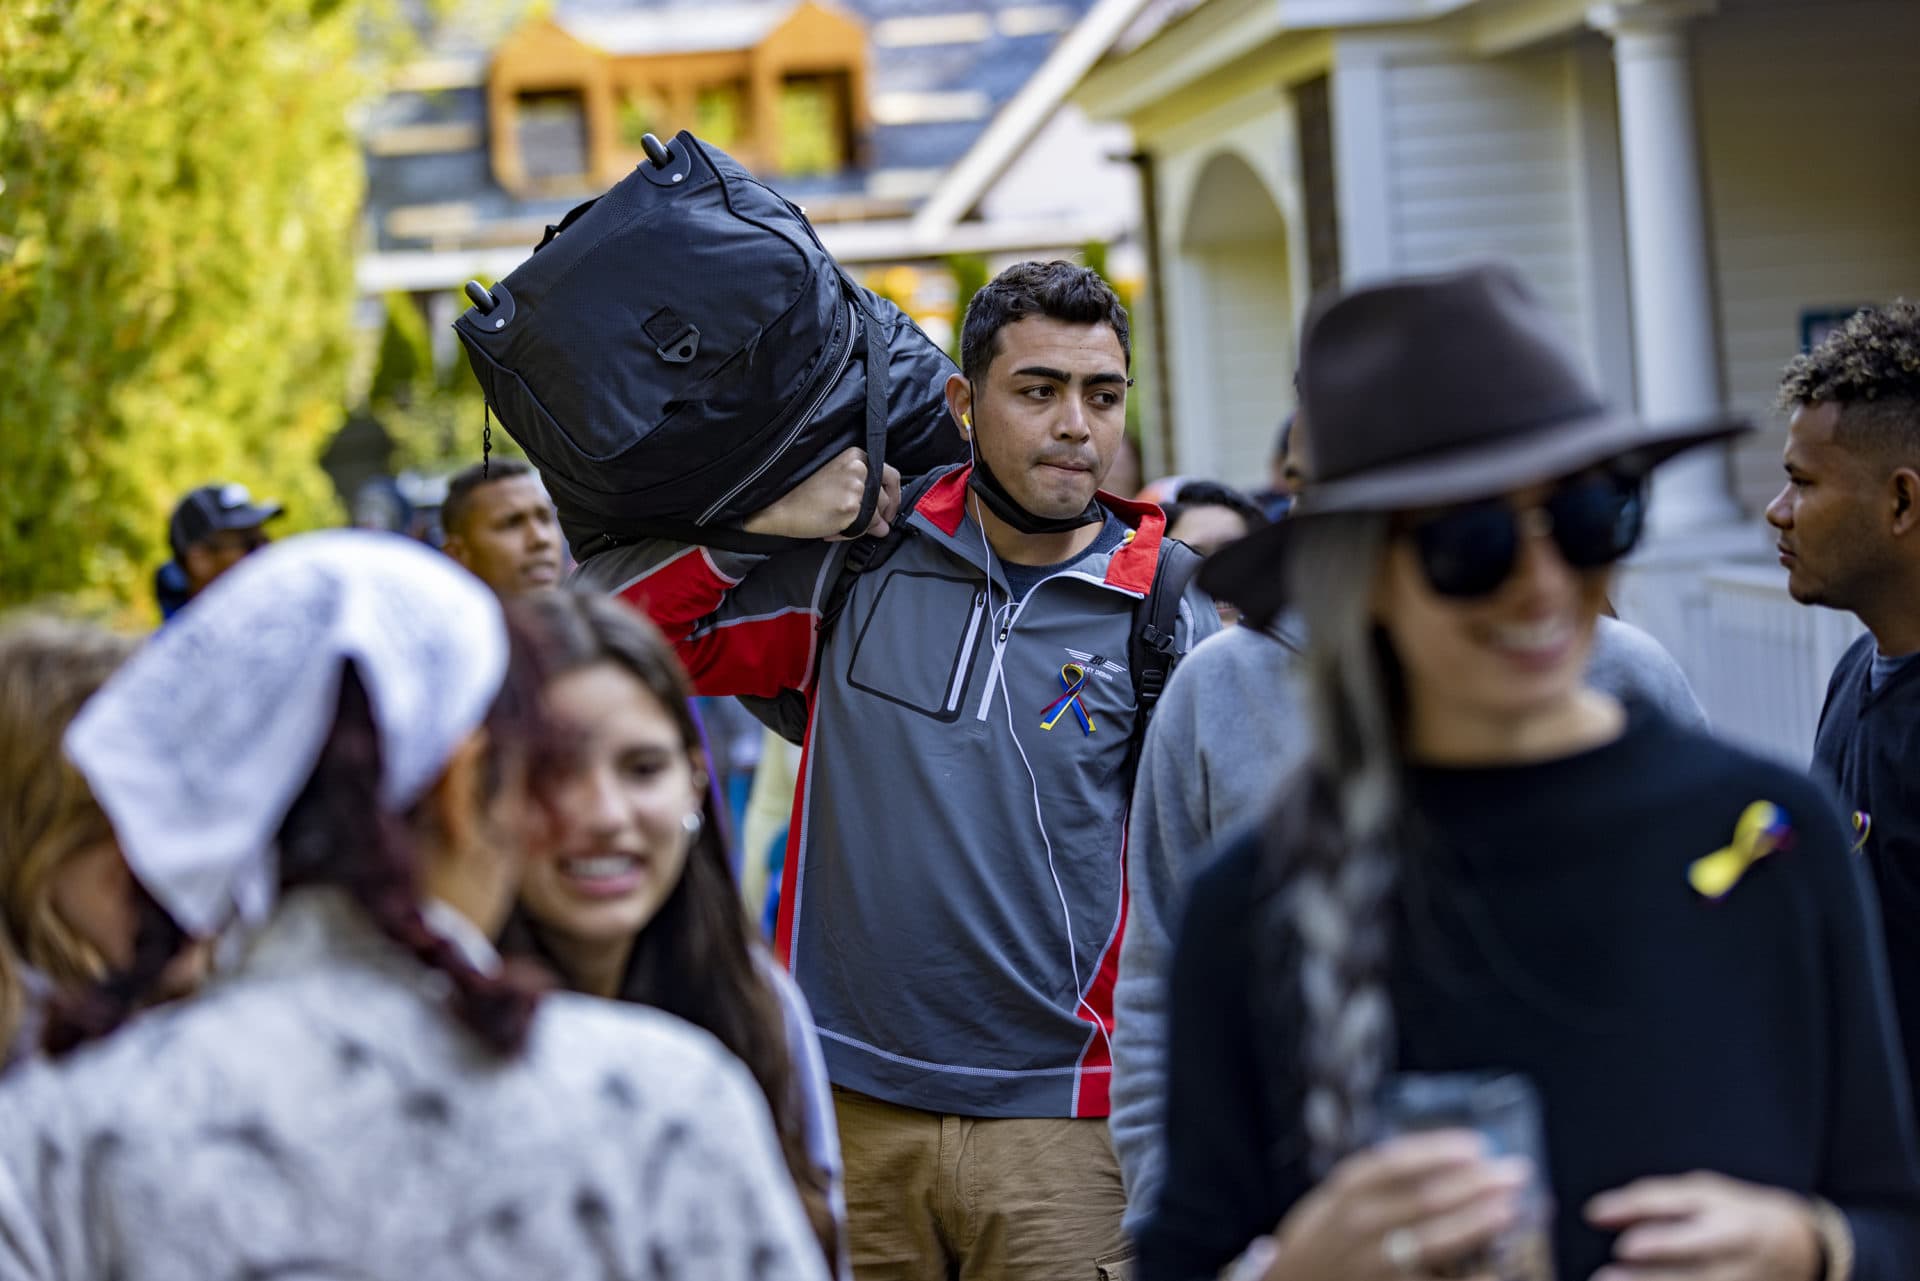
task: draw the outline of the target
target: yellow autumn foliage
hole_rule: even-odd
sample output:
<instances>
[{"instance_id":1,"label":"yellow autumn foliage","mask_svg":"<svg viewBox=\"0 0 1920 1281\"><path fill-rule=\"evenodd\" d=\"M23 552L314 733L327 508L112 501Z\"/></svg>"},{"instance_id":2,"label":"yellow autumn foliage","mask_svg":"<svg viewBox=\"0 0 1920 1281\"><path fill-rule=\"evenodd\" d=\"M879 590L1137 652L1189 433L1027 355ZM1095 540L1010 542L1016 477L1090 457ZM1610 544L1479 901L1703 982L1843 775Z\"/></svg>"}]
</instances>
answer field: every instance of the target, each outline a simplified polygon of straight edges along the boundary
<instances>
[{"instance_id":1,"label":"yellow autumn foliage","mask_svg":"<svg viewBox=\"0 0 1920 1281\"><path fill-rule=\"evenodd\" d=\"M367 10L351 0L9 0L0 6L0 513L0 608L58 594L134 617L152 617L150 575L167 556L164 533L170 506L191 486L213 480L240 481L288 506L281 531L338 521L340 512L317 457L341 421L350 348L354 237L364 178L349 113L372 84L363 53Z\"/></svg>"}]
</instances>

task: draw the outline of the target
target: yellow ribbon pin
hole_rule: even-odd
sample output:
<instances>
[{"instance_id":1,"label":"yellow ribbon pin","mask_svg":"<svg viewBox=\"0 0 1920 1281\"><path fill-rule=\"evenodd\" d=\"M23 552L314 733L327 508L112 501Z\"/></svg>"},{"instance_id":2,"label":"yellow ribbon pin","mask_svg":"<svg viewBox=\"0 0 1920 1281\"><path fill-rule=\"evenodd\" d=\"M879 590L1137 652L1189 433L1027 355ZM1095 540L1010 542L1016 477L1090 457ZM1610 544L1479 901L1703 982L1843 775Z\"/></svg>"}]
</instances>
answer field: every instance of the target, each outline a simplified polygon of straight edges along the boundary
<instances>
[{"instance_id":1,"label":"yellow ribbon pin","mask_svg":"<svg viewBox=\"0 0 1920 1281\"><path fill-rule=\"evenodd\" d=\"M1749 805L1739 818L1731 844L1696 861L1690 866L1688 879L1692 887L1705 898L1718 899L1728 894L1755 863L1789 844L1792 830L1784 812L1770 802L1759 801Z\"/></svg>"}]
</instances>

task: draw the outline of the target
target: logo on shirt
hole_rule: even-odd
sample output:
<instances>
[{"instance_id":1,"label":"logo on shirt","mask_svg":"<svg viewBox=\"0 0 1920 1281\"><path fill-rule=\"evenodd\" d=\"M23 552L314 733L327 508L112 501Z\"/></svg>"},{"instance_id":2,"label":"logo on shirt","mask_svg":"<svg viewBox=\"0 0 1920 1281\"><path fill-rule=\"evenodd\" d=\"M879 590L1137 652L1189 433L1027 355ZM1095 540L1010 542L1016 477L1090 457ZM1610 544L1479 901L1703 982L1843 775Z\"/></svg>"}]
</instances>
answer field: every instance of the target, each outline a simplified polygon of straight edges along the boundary
<instances>
[{"instance_id":1,"label":"logo on shirt","mask_svg":"<svg viewBox=\"0 0 1920 1281\"><path fill-rule=\"evenodd\" d=\"M1069 647L1064 650L1075 664L1104 681L1111 681L1120 676L1124 676L1127 670L1124 665L1100 655L1079 651Z\"/></svg>"},{"instance_id":2,"label":"logo on shirt","mask_svg":"<svg viewBox=\"0 0 1920 1281\"><path fill-rule=\"evenodd\" d=\"M1785 812L1772 803L1760 801L1751 804L1742 812L1730 844L1694 862L1689 869L1689 882L1694 890L1709 900L1723 899L1754 865L1774 852L1791 848L1795 835Z\"/></svg>"}]
</instances>

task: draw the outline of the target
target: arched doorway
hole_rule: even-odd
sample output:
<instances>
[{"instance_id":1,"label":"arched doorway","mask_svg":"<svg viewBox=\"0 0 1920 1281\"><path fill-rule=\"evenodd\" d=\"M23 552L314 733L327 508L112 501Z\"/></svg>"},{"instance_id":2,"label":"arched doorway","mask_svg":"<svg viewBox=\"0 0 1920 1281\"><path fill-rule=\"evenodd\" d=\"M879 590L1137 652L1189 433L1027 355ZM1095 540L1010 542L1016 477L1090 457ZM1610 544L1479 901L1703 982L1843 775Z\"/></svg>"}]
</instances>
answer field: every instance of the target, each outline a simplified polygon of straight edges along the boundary
<instances>
[{"instance_id":1,"label":"arched doorway","mask_svg":"<svg viewBox=\"0 0 1920 1281\"><path fill-rule=\"evenodd\" d=\"M1223 150L1207 160L1189 198L1178 245L1180 328L1184 333L1175 379L1182 409L1179 422L1182 471L1201 473L1251 489L1264 485L1277 424L1292 405L1293 327L1286 223L1267 185L1239 153Z\"/></svg>"}]
</instances>

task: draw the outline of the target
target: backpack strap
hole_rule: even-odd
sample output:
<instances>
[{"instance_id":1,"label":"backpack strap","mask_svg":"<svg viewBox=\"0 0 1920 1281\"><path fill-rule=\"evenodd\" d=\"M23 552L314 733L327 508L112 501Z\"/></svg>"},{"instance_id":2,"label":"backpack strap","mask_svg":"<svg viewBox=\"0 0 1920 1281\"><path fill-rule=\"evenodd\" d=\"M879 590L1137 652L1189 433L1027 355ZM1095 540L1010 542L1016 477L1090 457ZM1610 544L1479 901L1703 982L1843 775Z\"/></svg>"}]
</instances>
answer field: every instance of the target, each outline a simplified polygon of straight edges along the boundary
<instances>
[{"instance_id":1,"label":"backpack strap","mask_svg":"<svg viewBox=\"0 0 1920 1281\"><path fill-rule=\"evenodd\" d=\"M838 573L828 588L816 628L816 664L823 658L827 640L844 611L858 577L881 566L903 542L907 531L907 519L933 485L947 474L947 468L919 476L903 490L895 519L891 522L888 534L879 538L861 538L852 543Z\"/></svg>"},{"instance_id":2,"label":"backpack strap","mask_svg":"<svg viewBox=\"0 0 1920 1281\"><path fill-rule=\"evenodd\" d=\"M1129 663L1137 704L1124 774L1130 779L1138 763L1147 728L1157 702L1181 656L1175 645L1179 607L1204 558L1184 543L1167 537L1162 543L1155 577L1147 595L1135 606L1135 626L1129 642Z\"/></svg>"},{"instance_id":3,"label":"backpack strap","mask_svg":"<svg viewBox=\"0 0 1920 1281\"><path fill-rule=\"evenodd\" d=\"M866 387L866 427L865 450L869 465L868 478L861 505L855 518L842 532L852 538L859 538L872 519L880 501L889 427L889 351L882 326L869 294L842 269L840 275L843 290L855 310L860 328L857 349L863 358Z\"/></svg>"}]
</instances>

